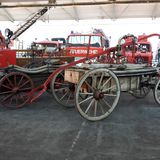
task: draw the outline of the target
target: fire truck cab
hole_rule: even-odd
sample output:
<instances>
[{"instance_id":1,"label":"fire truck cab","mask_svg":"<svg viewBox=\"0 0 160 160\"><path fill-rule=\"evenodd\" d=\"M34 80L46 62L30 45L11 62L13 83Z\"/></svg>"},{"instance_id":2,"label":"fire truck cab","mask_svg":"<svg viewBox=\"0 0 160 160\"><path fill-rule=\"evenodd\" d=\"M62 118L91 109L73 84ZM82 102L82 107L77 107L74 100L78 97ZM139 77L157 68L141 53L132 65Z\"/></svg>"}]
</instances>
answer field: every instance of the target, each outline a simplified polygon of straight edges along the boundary
<instances>
[{"instance_id":1,"label":"fire truck cab","mask_svg":"<svg viewBox=\"0 0 160 160\"><path fill-rule=\"evenodd\" d=\"M139 64L146 63L150 65L152 65L152 59L153 57L152 52L152 48L151 43L147 40L149 39L145 38L145 35L141 35L136 38L136 37L132 35L130 35L123 37L123 40L125 40L125 44L126 43L130 41L133 41L133 45L129 45L124 47L126 48L122 48L122 52L125 57L127 57L127 62L130 63L137 63ZM122 42L122 37L121 40Z\"/></svg>"},{"instance_id":2,"label":"fire truck cab","mask_svg":"<svg viewBox=\"0 0 160 160\"><path fill-rule=\"evenodd\" d=\"M85 57L92 54L102 53L105 49L109 47L109 41L107 37L105 35L102 30L96 29L94 29L93 33L87 34L73 33L73 32L69 35L67 39L66 50L66 54L67 56L76 57Z\"/></svg>"}]
</instances>

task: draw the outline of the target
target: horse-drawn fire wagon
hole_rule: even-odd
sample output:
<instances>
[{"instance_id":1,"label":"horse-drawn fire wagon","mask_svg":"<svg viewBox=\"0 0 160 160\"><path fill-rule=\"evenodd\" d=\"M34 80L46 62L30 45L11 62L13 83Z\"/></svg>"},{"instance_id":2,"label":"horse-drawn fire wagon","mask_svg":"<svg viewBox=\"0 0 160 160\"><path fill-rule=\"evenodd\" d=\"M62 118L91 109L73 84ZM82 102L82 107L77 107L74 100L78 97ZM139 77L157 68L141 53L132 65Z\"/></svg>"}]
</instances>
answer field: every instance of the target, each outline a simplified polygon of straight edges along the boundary
<instances>
[{"instance_id":1,"label":"horse-drawn fire wagon","mask_svg":"<svg viewBox=\"0 0 160 160\"><path fill-rule=\"evenodd\" d=\"M148 63L134 64L136 63L129 63L126 61L125 52L126 46L133 45L133 47L136 47L138 42L135 38L131 38L130 41L125 42L122 44L107 49L101 53L97 54L88 55L84 58L73 62L55 67L48 76L44 83L36 87L33 87L33 83L31 73L37 72L38 69L29 69L25 70L21 68L7 69L1 71L0 90L0 103L8 107L18 108L23 106L27 103L31 103L35 100L41 95L49 88L50 88L55 99L59 103L67 107L74 106L78 109L79 113L85 118L89 120L94 121L100 120L106 118L114 109L117 105L120 97L121 92L129 92L134 96L138 98L143 98L149 93L150 89L154 89L154 96L157 103L160 104L160 97L159 93L160 89L159 68L153 67ZM141 40L155 36L160 36L159 34L153 34L146 36L142 37ZM47 71L42 66L41 69ZM135 52L131 53L134 54Z\"/></svg>"}]
</instances>

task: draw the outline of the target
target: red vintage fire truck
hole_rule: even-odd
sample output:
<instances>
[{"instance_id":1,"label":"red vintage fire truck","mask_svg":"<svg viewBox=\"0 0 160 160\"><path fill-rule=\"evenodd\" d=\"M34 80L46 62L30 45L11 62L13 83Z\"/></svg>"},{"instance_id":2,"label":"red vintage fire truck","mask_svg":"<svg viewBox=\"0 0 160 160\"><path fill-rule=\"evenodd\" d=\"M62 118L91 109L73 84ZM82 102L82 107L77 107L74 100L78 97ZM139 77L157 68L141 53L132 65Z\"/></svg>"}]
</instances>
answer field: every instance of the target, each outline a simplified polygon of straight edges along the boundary
<instances>
[{"instance_id":1,"label":"red vintage fire truck","mask_svg":"<svg viewBox=\"0 0 160 160\"><path fill-rule=\"evenodd\" d=\"M119 40L119 44L124 43L125 43L133 41L133 44L131 45L126 46L123 48L121 48L121 51L124 57L125 56L127 58L127 62L130 63L146 63L150 65L152 65L152 57L153 59L152 48L151 43L149 42L147 38L145 38L145 35L142 35L138 36L138 38L133 35L129 34L124 36Z\"/></svg>"},{"instance_id":2,"label":"red vintage fire truck","mask_svg":"<svg viewBox=\"0 0 160 160\"><path fill-rule=\"evenodd\" d=\"M102 53L105 49L109 47L109 41L108 37L104 34L102 30L98 29L94 29L92 33L88 34L74 33L73 32L69 35L67 39L66 50L66 56L77 57L85 57L89 55L100 53Z\"/></svg>"}]
</instances>

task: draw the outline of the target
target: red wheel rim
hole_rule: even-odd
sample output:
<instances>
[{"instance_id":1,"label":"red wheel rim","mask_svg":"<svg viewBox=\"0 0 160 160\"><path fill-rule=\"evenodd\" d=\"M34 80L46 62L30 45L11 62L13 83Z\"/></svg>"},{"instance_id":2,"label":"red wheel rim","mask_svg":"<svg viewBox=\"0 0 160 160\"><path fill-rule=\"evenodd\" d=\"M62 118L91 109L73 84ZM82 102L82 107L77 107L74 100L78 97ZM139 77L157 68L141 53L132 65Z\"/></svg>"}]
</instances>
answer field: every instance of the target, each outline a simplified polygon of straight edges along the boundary
<instances>
[{"instance_id":1,"label":"red wheel rim","mask_svg":"<svg viewBox=\"0 0 160 160\"><path fill-rule=\"evenodd\" d=\"M12 72L4 76L0 81L0 103L4 106L11 109L15 109L23 107L28 101L30 98L29 92L33 89L34 86L33 83L32 79L27 75L23 73L17 72Z\"/></svg>"}]
</instances>

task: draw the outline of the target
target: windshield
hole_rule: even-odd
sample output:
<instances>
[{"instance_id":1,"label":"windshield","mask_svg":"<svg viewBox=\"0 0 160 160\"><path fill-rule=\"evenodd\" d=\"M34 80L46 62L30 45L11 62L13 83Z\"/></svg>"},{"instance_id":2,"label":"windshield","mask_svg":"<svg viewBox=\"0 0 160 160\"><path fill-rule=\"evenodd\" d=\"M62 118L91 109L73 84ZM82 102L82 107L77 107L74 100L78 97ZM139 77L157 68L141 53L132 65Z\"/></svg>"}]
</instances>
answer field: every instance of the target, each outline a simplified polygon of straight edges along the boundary
<instances>
[{"instance_id":1,"label":"windshield","mask_svg":"<svg viewBox=\"0 0 160 160\"><path fill-rule=\"evenodd\" d=\"M144 52L149 52L150 50L150 45L148 44L139 44L139 48L138 46L139 51Z\"/></svg>"},{"instance_id":2,"label":"windshield","mask_svg":"<svg viewBox=\"0 0 160 160\"><path fill-rule=\"evenodd\" d=\"M68 40L68 44L71 46L88 46L89 44L89 39L91 36L90 42L90 46L96 47L100 47L102 46L101 42L101 38L100 36L96 36L82 35L72 35L74 36L69 36Z\"/></svg>"}]
</instances>

